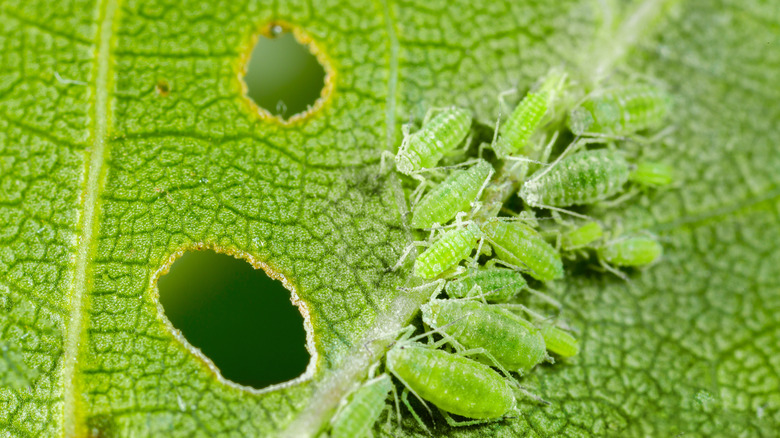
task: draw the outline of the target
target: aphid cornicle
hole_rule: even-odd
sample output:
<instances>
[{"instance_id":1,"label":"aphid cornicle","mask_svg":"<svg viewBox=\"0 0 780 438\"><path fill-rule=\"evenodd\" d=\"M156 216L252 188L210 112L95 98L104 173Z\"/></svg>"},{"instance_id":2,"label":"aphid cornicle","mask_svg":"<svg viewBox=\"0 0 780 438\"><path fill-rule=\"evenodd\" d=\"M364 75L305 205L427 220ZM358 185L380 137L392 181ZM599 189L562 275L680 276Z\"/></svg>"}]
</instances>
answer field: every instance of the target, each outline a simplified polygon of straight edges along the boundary
<instances>
[{"instance_id":1,"label":"aphid cornicle","mask_svg":"<svg viewBox=\"0 0 780 438\"><path fill-rule=\"evenodd\" d=\"M562 234L562 248L567 251L570 251L584 248L592 244L603 236L603 229L600 224L594 221L590 221L579 227Z\"/></svg>"},{"instance_id":2,"label":"aphid cornicle","mask_svg":"<svg viewBox=\"0 0 780 438\"><path fill-rule=\"evenodd\" d=\"M479 194L488 181L494 171L491 165L484 160L480 160L468 169L454 171L448 177L432 190L425 195L413 208L410 226L415 229L428 228L432 227L435 223L444 224L450 221L460 212L468 210L472 202L476 200Z\"/></svg>"},{"instance_id":3,"label":"aphid cornicle","mask_svg":"<svg viewBox=\"0 0 780 438\"><path fill-rule=\"evenodd\" d=\"M579 348L578 341L569 333L553 325L545 325L540 329L547 349L552 352L562 357L571 357L579 353Z\"/></svg>"},{"instance_id":4,"label":"aphid cornicle","mask_svg":"<svg viewBox=\"0 0 780 438\"><path fill-rule=\"evenodd\" d=\"M669 185L674 182L674 171L673 167L662 163L645 161L638 163L628 176L630 180L644 186L650 186L661 187Z\"/></svg>"},{"instance_id":5,"label":"aphid cornicle","mask_svg":"<svg viewBox=\"0 0 780 438\"><path fill-rule=\"evenodd\" d=\"M541 281L548 281L563 278L563 266L560 254L536 231L530 227L520 222L508 222L499 218L491 218L484 223L482 227L483 236L487 240L499 259L515 267L527 269L527 274Z\"/></svg>"},{"instance_id":6,"label":"aphid cornicle","mask_svg":"<svg viewBox=\"0 0 780 438\"><path fill-rule=\"evenodd\" d=\"M500 268L488 268L469 273L463 277L447 282L446 289L448 295L453 298L462 298L474 296L482 296L486 301L503 302L517 295L527 287L527 282L521 273L513 270Z\"/></svg>"},{"instance_id":7,"label":"aphid cornicle","mask_svg":"<svg viewBox=\"0 0 780 438\"><path fill-rule=\"evenodd\" d=\"M598 249L597 253L600 261L617 266L642 266L650 264L654 262L660 258L663 252L663 248L657 240L651 236L639 235L618 238L607 242Z\"/></svg>"},{"instance_id":8,"label":"aphid cornicle","mask_svg":"<svg viewBox=\"0 0 780 438\"><path fill-rule=\"evenodd\" d=\"M629 164L621 153L606 149L599 149L580 152L567 156L548 167L539 171L527 181L523 185L518 193L527 205L534 207L562 207L587 204L606 199L620 192L629 178Z\"/></svg>"},{"instance_id":9,"label":"aphid cornicle","mask_svg":"<svg viewBox=\"0 0 780 438\"><path fill-rule=\"evenodd\" d=\"M455 107L440 109L436 116L429 120L427 115L420 130L410 134L405 133L404 138L395 159L397 170L403 174L410 175L422 169L435 167L440 160L448 153L454 150L464 139L468 133L472 122L472 116L470 111Z\"/></svg>"},{"instance_id":10,"label":"aphid cornicle","mask_svg":"<svg viewBox=\"0 0 780 438\"><path fill-rule=\"evenodd\" d=\"M531 323L497 305L491 305L471 300L447 300L433 299L421 307L424 323L449 335L464 347L474 349L481 348L491 355L490 359L477 355L478 360L491 365L493 359L507 370L525 373L548 357L542 332Z\"/></svg>"},{"instance_id":11,"label":"aphid cornicle","mask_svg":"<svg viewBox=\"0 0 780 438\"><path fill-rule=\"evenodd\" d=\"M350 395L349 401L341 407L332 420L330 438L341 438L364 437L370 436L371 430L386 406L385 401L393 386L390 376L385 373L375 378L371 379Z\"/></svg>"},{"instance_id":12,"label":"aphid cornicle","mask_svg":"<svg viewBox=\"0 0 780 438\"><path fill-rule=\"evenodd\" d=\"M457 227L444 233L440 238L432 243L425 251L418 255L414 262L414 275L426 279L431 279L443 273L468 257L475 247L481 236L479 228L474 222L470 222L464 227Z\"/></svg>"},{"instance_id":13,"label":"aphid cornicle","mask_svg":"<svg viewBox=\"0 0 780 438\"><path fill-rule=\"evenodd\" d=\"M386 355L386 368L411 391L420 398L429 401L444 411L467 417L478 419L496 419L517 408L513 389L508 380L488 366L465 357L439 350L414 342L408 342L394 346Z\"/></svg>"},{"instance_id":14,"label":"aphid cornicle","mask_svg":"<svg viewBox=\"0 0 780 438\"><path fill-rule=\"evenodd\" d=\"M538 89L529 93L520 101L499 130L501 138L492 146L497 155L502 158L521 152L525 147L531 137L537 130L551 107L565 80L565 74L557 70L552 70L546 77Z\"/></svg>"},{"instance_id":15,"label":"aphid cornicle","mask_svg":"<svg viewBox=\"0 0 780 438\"><path fill-rule=\"evenodd\" d=\"M630 85L628 86L608 89L591 95L576 108L571 111L569 117L569 127L575 135L600 134L619 136L629 135L645 129L656 127L662 123L669 111L669 97L660 89L647 85Z\"/></svg>"}]
</instances>

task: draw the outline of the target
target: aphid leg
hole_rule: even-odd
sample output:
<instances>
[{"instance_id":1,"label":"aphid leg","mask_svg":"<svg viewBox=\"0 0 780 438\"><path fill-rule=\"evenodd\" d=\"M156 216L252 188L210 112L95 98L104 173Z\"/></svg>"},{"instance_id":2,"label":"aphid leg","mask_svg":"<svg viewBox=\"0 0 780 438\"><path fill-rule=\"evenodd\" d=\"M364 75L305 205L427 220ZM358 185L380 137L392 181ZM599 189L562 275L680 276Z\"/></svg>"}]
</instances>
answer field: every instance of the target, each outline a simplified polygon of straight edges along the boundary
<instances>
[{"instance_id":1,"label":"aphid leg","mask_svg":"<svg viewBox=\"0 0 780 438\"><path fill-rule=\"evenodd\" d=\"M427 434L431 434L428 428L423 422L417 413L413 408L410 403L408 399L408 395L410 392L422 403L425 408L429 413L433 423L433 416L432 412L425 401L417 394L409 388L409 387L403 380L396 376L405 386L401 396L401 400L410 412L417 422L423 429ZM399 428L400 426L400 416L399 418Z\"/></svg>"},{"instance_id":2,"label":"aphid leg","mask_svg":"<svg viewBox=\"0 0 780 438\"><path fill-rule=\"evenodd\" d=\"M56 80L61 83L67 85L77 85L84 86L88 85L87 82L76 80L63 78L57 71L54 71L54 75Z\"/></svg>"},{"instance_id":3,"label":"aphid leg","mask_svg":"<svg viewBox=\"0 0 780 438\"><path fill-rule=\"evenodd\" d=\"M535 272L535 271L527 266L523 267L520 267L506 262L502 260L498 259L491 259L494 260L496 264L500 264L504 266L522 273L523 272Z\"/></svg>"},{"instance_id":4,"label":"aphid leg","mask_svg":"<svg viewBox=\"0 0 780 438\"><path fill-rule=\"evenodd\" d=\"M396 264L392 268L388 269L388 273L396 270L403 265L404 260L408 257L412 250L419 246L428 246L430 242L415 241L406 247L402 255Z\"/></svg>"},{"instance_id":5,"label":"aphid leg","mask_svg":"<svg viewBox=\"0 0 780 438\"><path fill-rule=\"evenodd\" d=\"M395 159L395 155L392 154L392 152L386 150L381 153L380 158L380 175L384 175L388 169L386 167L387 165L386 160L390 161L391 163Z\"/></svg>"},{"instance_id":6,"label":"aphid leg","mask_svg":"<svg viewBox=\"0 0 780 438\"><path fill-rule=\"evenodd\" d=\"M440 295L442 290L444 289L446 282L447 281L443 279L439 279L434 282L437 285L429 300L432 300L436 298Z\"/></svg>"},{"instance_id":7,"label":"aphid leg","mask_svg":"<svg viewBox=\"0 0 780 438\"><path fill-rule=\"evenodd\" d=\"M641 192L634 187L625 193L611 200L607 200L599 202L598 205L600 207L607 208L611 208L621 204L626 201L632 198Z\"/></svg>"},{"instance_id":8,"label":"aphid leg","mask_svg":"<svg viewBox=\"0 0 780 438\"><path fill-rule=\"evenodd\" d=\"M519 91L517 89L513 87L513 88L503 91L498 94L499 110L500 111L502 105L507 105L504 99L506 95L507 96L511 94L515 94Z\"/></svg>"},{"instance_id":9,"label":"aphid leg","mask_svg":"<svg viewBox=\"0 0 780 438\"><path fill-rule=\"evenodd\" d=\"M521 385L517 384L513 389L518 393L539 403L547 406L551 405L551 403L543 399Z\"/></svg>"},{"instance_id":10,"label":"aphid leg","mask_svg":"<svg viewBox=\"0 0 780 438\"><path fill-rule=\"evenodd\" d=\"M449 426L454 427L460 427L487 423L492 422L499 421L503 418L490 419L474 420L458 421L452 418L445 410L439 409L440 412L445 419Z\"/></svg>"},{"instance_id":11,"label":"aphid leg","mask_svg":"<svg viewBox=\"0 0 780 438\"><path fill-rule=\"evenodd\" d=\"M599 262L602 267L611 273L617 276L623 280L630 283L630 280L625 273L610 265L606 262L603 260L599 259Z\"/></svg>"},{"instance_id":12,"label":"aphid leg","mask_svg":"<svg viewBox=\"0 0 780 438\"><path fill-rule=\"evenodd\" d=\"M413 207L418 203L424 192L424 189L428 186L428 181L423 176L418 173L416 173L410 176L419 181L418 185L412 193L411 193L409 198L410 200L411 207Z\"/></svg>"},{"instance_id":13,"label":"aphid leg","mask_svg":"<svg viewBox=\"0 0 780 438\"><path fill-rule=\"evenodd\" d=\"M545 147L542 152L541 156L539 157L541 162L548 162L554 145L557 140L560 131L556 131L551 137L551 138L547 143Z\"/></svg>"}]
</instances>

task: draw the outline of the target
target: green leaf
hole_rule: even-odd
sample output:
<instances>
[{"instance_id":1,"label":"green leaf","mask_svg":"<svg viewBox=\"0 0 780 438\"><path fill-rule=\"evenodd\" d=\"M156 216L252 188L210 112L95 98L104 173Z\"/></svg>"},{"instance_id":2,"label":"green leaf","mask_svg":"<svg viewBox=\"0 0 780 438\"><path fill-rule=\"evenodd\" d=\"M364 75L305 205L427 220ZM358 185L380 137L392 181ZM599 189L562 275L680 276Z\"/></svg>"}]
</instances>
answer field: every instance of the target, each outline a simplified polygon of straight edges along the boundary
<instances>
[{"instance_id":1,"label":"green leaf","mask_svg":"<svg viewBox=\"0 0 780 438\"><path fill-rule=\"evenodd\" d=\"M343 395L364 377L368 366L382 354L372 342L406 325L428 293L396 289L411 284L408 272L387 273L411 238L403 226L399 179L380 175L379 154L400 142L400 123L434 106L457 104L472 108L480 122L491 127L497 114L496 96L502 89L527 87L551 66L564 64L590 82L622 70L655 78L674 95L673 134L645 153L675 164L683 180L680 188L641 198L615 211L625 229L647 228L661 235L665 249L663 262L625 282L596 272L576 273L564 280L556 297L564 302L564 318L581 333L582 351L576 359L538 369L522 382L553 404L549 407L524 405L520 417L478 427L450 430L438 423L436 432L450 436L771 436L780 426L780 286L778 121L780 117L780 9L770 1L667 2L648 0L634 4L589 1L395 2L244 2L68 1L55 3L5 0L0 6L0 314L1 362L0 434L4 436L246 436L315 434L326 422ZM211 365L171 330L159 312L154 281L173 254L192 247L209 247L244 257L288 278L309 318L316 355L314 375L271 391L252 391L222 380ZM244 98L239 76L255 33L272 21L290 23L312 39L332 75L325 100L311 115L288 125L262 116ZM423 434L407 414L401 435ZM171 93L156 91L164 83Z\"/></svg>"}]
</instances>

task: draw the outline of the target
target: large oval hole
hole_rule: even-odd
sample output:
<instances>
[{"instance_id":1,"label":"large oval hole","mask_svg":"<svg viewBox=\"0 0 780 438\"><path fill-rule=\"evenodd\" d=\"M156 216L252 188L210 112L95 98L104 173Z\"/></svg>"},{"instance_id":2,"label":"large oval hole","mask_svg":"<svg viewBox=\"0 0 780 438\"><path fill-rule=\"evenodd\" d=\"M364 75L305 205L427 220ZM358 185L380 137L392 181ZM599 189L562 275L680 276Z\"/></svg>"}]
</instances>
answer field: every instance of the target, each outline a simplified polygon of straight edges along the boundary
<instances>
[{"instance_id":1,"label":"large oval hole","mask_svg":"<svg viewBox=\"0 0 780 438\"><path fill-rule=\"evenodd\" d=\"M300 43L292 33L284 31L281 26L272 25L269 32L260 36L251 54L246 75L244 79L248 90L248 95L256 104L274 115L287 119L312 107L321 96L325 83L325 70L307 46Z\"/></svg>"},{"instance_id":2,"label":"large oval hole","mask_svg":"<svg viewBox=\"0 0 780 438\"><path fill-rule=\"evenodd\" d=\"M165 314L173 326L181 331L189 343L198 348L218 367L225 378L239 384L259 389L296 378L305 372L310 359L306 346L306 336L303 317L290 300L291 294L280 281L270 278L262 269L255 269L246 261L208 250L187 252L175 261L167 274L160 277L158 283L160 298Z\"/></svg>"}]
</instances>

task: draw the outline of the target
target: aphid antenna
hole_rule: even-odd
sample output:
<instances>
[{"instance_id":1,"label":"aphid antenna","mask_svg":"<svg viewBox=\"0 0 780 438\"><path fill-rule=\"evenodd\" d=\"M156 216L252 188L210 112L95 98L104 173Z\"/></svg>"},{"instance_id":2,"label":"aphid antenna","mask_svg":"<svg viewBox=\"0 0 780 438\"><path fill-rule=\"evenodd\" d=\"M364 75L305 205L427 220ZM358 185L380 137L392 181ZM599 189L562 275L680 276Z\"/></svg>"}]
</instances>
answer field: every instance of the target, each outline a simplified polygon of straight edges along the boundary
<instances>
[{"instance_id":1,"label":"aphid antenna","mask_svg":"<svg viewBox=\"0 0 780 438\"><path fill-rule=\"evenodd\" d=\"M536 271L535 271L529 267L523 263L523 265L525 265L525 268L514 265L499 259L493 259L491 260L495 260L495 264L500 264L506 267L522 273L531 272L536 273Z\"/></svg>"},{"instance_id":2,"label":"aphid antenna","mask_svg":"<svg viewBox=\"0 0 780 438\"><path fill-rule=\"evenodd\" d=\"M454 105L449 105L451 106L436 107L432 107L427 110L425 115L423 119L423 125L425 125L435 113L445 111L452 109L457 107Z\"/></svg>"},{"instance_id":3,"label":"aphid antenna","mask_svg":"<svg viewBox=\"0 0 780 438\"><path fill-rule=\"evenodd\" d=\"M526 306L521 304L513 303L503 303L497 305L504 308L517 311L518 310L523 312L527 314L536 320L541 321L549 321L555 319L555 316L545 316L538 313L532 310Z\"/></svg>"},{"instance_id":4,"label":"aphid antenna","mask_svg":"<svg viewBox=\"0 0 780 438\"><path fill-rule=\"evenodd\" d=\"M541 172L538 174L533 176L529 181L534 181L540 178L551 171L570 151L575 149L575 148L579 147L578 142L581 136L577 136L563 152L557 157L555 161L548 166Z\"/></svg>"},{"instance_id":5,"label":"aphid antenna","mask_svg":"<svg viewBox=\"0 0 780 438\"><path fill-rule=\"evenodd\" d=\"M418 291L430 288L430 287L435 285L434 291L429 299L433 299L440 294L446 284L446 280L442 279L439 279L432 282L428 283L412 288L397 287L397 290L406 292L409 291Z\"/></svg>"},{"instance_id":6,"label":"aphid antenna","mask_svg":"<svg viewBox=\"0 0 780 438\"><path fill-rule=\"evenodd\" d=\"M558 309L562 309L562 304L557 300L542 292L528 287L525 288L533 295L550 304Z\"/></svg>"},{"instance_id":7,"label":"aphid antenna","mask_svg":"<svg viewBox=\"0 0 780 438\"><path fill-rule=\"evenodd\" d=\"M497 97L499 104L499 111L500 113L501 105L506 105L506 102L504 101L504 97L509 95L518 93L518 89L515 87L510 88L510 89L500 92Z\"/></svg>"},{"instance_id":8,"label":"aphid antenna","mask_svg":"<svg viewBox=\"0 0 780 438\"><path fill-rule=\"evenodd\" d=\"M421 246L428 246L429 244L428 242L414 241L406 247L402 255L399 259L397 263L392 267L387 269L386 272L391 272L395 271L402 266L404 261L409 255L414 248Z\"/></svg>"},{"instance_id":9,"label":"aphid antenna","mask_svg":"<svg viewBox=\"0 0 780 438\"><path fill-rule=\"evenodd\" d=\"M545 162L549 161L549 156L551 155L553 147L558 138L560 131L555 131L552 135L550 139L545 146L542 153L541 157L541 161Z\"/></svg>"},{"instance_id":10,"label":"aphid antenna","mask_svg":"<svg viewBox=\"0 0 780 438\"><path fill-rule=\"evenodd\" d=\"M478 158L474 158L461 163L448 166L442 166L431 168L422 168L414 173L422 173L434 171L456 169L469 166L476 163L481 160Z\"/></svg>"},{"instance_id":11,"label":"aphid antenna","mask_svg":"<svg viewBox=\"0 0 780 438\"><path fill-rule=\"evenodd\" d=\"M576 217L586 220L594 220L592 217L578 213L568 210L561 208L546 205L542 204L537 204L533 206L537 208L542 208L557 212L564 213Z\"/></svg>"}]
</instances>

